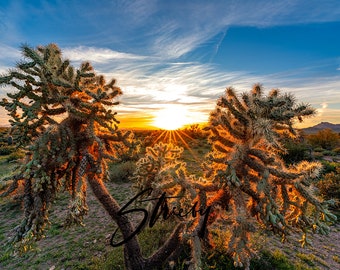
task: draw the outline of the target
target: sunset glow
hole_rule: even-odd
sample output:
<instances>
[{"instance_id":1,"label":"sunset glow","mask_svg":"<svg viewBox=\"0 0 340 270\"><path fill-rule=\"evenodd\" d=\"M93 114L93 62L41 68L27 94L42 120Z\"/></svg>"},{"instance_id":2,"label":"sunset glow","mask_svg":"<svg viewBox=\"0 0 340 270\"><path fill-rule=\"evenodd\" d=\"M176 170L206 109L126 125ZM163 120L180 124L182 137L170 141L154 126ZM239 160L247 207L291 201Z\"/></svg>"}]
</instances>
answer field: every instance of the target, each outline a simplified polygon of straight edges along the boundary
<instances>
[{"instance_id":1,"label":"sunset glow","mask_svg":"<svg viewBox=\"0 0 340 270\"><path fill-rule=\"evenodd\" d=\"M175 130L180 128L184 126L185 125L190 123L190 118L188 117L188 113L184 106L171 105L171 106L165 108L157 112L154 119L153 124L155 126L162 129L169 130Z\"/></svg>"}]
</instances>

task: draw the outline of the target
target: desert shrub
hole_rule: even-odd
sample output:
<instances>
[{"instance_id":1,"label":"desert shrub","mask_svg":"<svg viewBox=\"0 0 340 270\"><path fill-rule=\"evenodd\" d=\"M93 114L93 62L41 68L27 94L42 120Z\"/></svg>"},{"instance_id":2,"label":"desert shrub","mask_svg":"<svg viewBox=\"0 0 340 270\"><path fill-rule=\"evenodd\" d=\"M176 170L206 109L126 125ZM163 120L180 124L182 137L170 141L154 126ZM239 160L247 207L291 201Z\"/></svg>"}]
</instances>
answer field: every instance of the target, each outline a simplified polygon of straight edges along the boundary
<instances>
[{"instance_id":1,"label":"desert shrub","mask_svg":"<svg viewBox=\"0 0 340 270\"><path fill-rule=\"evenodd\" d=\"M154 130L150 132L144 136L144 138L141 144L145 147L148 147L154 145L158 142L159 142L162 137L165 133L164 131L160 130Z\"/></svg>"},{"instance_id":2,"label":"desert shrub","mask_svg":"<svg viewBox=\"0 0 340 270\"><path fill-rule=\"evenodd\" d=\"M340 154L340 147L338 147L334 149L333 148L333 152L338 155Z\"/></svg>"},{"instance_id":3,"label":"desert shrub","mask_svg":"<svg viewBox=\"0 0 340 270\"><path fill-rule=\"evenodd\" d=\"M0 149L5 146L7 146L7 144L5 142L1 141L0 142Z\"/></svg>"},{"instance_id":4,"label":"desert shrub","mask_svg":"<svg viewBox=\"0 0 340 270\"><path fill-rule=\"evenodd\" d=\"M147 147L152 145L153 139L152 141L152 136L148 135L150 136L146 136L143 141L143 146Z\"/></svg>"},{"instance_id":5,"label":"desert shrub","mask_svg":"<svg viewBox=\"0 0 340 270\"><path fill-rule=\"evenodd\" d=\"M325 150L322 152L323 156L334 156L337 154L333 151L329 150Z\"/></svg>"},{"instance_id":6,"label":"desert shrub","mask_svg":"<svg viewBox=\"0 0 340 270\"><path fill-rule=\"evenodd\" d=\"M330 129L324 129L319 131L315 134L310 134L312 135L307 136L308 141L315 147L320 147L324 149L331 150L340 144L340 137L338 133L334 132Z\"/></svg>"},{"instance_id":7,"label":"desert shrub","mask_svg":"<svg viewBox=\"0 0 340 270\"><path fill-rule=\"evenodd\" d=\"M284 146L286 150L282 155L283 160L288 164L299 162L303 160L311 160L312 158L311 154L312 152L310 145L309 145L301 138L293 139L289 138L285 138L283 141Z\"/></svg>"},{"instance_id":8,"label":"desert shrub","mask_svg":"<svg viewBox=\"0 0 340 270\"><path fill-rule=\"evenodd\" d=\"M6 159L7 162L9 162L17 160L24 158L25 154L25 153L19 150L18 151L12 152Z\"/></svg>"},{"instance_id":9,"label":"desert shrub","mask_svg":"<svg viewBox=\"0 0 340 270\"><path fill-rule=\"evenodd\" d=\"M336 162L331 162L323 160L322 163L323 167L322 171L322 175L324 175L332 172L336 172L338 167L339 168L340 168L340 164Z\"/></svg>"},{"instance_id":10,"label":"desert shrub","mask_svg":"<svg viewBox=\"0 0 340 270\"><path fill-rule=\"evenodd\" d=\"M206 138L208 134L208 133L203 130L201 125L199 124L192 124L187 127L183 129L183 133L184 132L190 137L194 139L199 139Z\"/></svg>"},{"instance_id":11,"label":"desert shrub","mask_svg":"<svg viewBox=\"0 0 340 270\"><path fill-rule=\"evenodd\" d=\"M110 181L117 183L122 182L128 182L130 177L132 176L136 168L136 166L135 162L131 161L124 161L126 162L114 163L110 164L109 167L109 177Z\"/></svg>"},{"instance_id":12,"label":"desert shrub","mask_svg":"<svg viewBox=\"0 0 340 270\"><path fill-rule=\"evenodd\" d=\"M0 149L0 155L8 155L14 152L15 151L15 147L11 146L1 146Z\"/></svg>"},{"instance_id":13,"label":"desert shrub","mask_svg":"<svg viewBox=\"0 0 340 270\"><path fill-rule=\"evenodd\" d=\"M129 136L129 144L123 143L115 143L114 147L116 158L114 159L118 162L136 161L140 158L141 144L140 140L136 139L133 133L131 132Z\"/></svg>"},{"instance_id":14,"label":"desert shrub","mask_svg":"<svg viewBox=\"0 0 340 270\"><path fill-rule=\"evenodd\" d=\"M321 195L327 199L339 199L340 197L340 167L337 167L335 172L333 171L326 174L324 176L316 185L318 187L320 194Z\"/></svg>"},{"instance_id":15,"label":"desert shrub","mask_svg":"<svg viewBox=\"0 0 340 270\"><path fill-rule=\"evenodd\" d=\"M295 270L296 266L292 264L289 260L281 251L277 250L275 250L272 252L266 250L262 250L258 258L252 260L251 268L249 269L260 270L268 269L285 270Z\"/></svg>"},{"instance_id":16,"label":"desert shrub","mask_svg":"<svg viewBox=\"0 0 340 270\"><path fill-rule=\"evenodd\" d=\"M323 156L322 152L313 152L312 157L313 155L313 158L317 160L321 160L323 157Z\"/></svg>"}]
</instances>

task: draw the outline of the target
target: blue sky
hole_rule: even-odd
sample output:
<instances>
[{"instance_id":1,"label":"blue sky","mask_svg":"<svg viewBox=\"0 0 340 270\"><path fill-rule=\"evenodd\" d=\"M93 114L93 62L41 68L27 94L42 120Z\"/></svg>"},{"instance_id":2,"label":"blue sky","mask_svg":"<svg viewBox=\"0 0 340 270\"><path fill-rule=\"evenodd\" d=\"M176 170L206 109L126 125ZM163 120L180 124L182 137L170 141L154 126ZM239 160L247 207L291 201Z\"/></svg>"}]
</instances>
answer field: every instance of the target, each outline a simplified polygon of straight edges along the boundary
<instances>
[{"instance_id":1,"label":"blue sky","mask_svg":"<svg viewBox=\"0 0 340 270\"><path fill-rule=\"evenodd\" d=\"M294 93L299 101L309 103L318 110L318 115L305 121L304 126L309 126L322 121L340 123L340 4L338 0L260 1L175 0L171 1L150 0L122 1L95 0L69 1L58 0L50 1L1 0L0 5L0 72L4 73L20 59L19 46L24 43L34 46L55 43L61 48L65 57L70 59L76 67L83 61L90 61L98 72L109 78L115 77L124 94L120 99L121 103L116 109L123 125L137 126L137 122L151 123L153 118L164 108L175 107L174 117L184 119L188 122L199 122L206 121L210 111L214 108L216 99L223 94L225 87L232 86L240 93L249 90L254 83L262 83L266 91L275 88ZM7 121L6 111L0 108L1 125ZM10 89L2 87L0 91L0 97L4 97Z\"/></svg>"}]
</instances>

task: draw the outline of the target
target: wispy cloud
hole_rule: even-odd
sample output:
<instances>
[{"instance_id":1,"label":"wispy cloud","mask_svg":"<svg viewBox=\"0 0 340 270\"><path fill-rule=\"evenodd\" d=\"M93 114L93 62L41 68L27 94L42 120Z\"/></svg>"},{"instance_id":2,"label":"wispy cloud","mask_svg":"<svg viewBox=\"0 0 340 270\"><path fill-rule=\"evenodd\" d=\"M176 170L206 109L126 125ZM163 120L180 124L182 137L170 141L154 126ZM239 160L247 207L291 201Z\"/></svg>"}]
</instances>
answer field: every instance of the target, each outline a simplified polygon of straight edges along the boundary
<instances>
[{"instance_id":1,"label":"wispy cloud","mask_svg":"<svg viewBox=\"0 0 340 270\"><path fill-rule=\"evenodd\" d=\"M67 58L69 58L77 62L90 61L96 63L106 63L113 60L143 60L147 57L122 52L114 51L110 49L104 48L100 48L81 46L73 48L65 48L63 51L63 55Z\"/></svg>"},{"instance_id":2,"label":"wispy cloud","mask_svg":"<svg viewBox=\"0 0 340 270\"><path fill-rule=\"evenodd\" d=\"M169 58L178 58L192 51L218 34L223 32L222 41L228 27L235 26L270 27L284 25L290 25L307 23L335 21L339 19L340 7L336 1L331 1L326 5L321 5L314 3L304 1L284 2L277 1L273 2L263 1L232 2L220 1L202 1L198 2L184 1L179 11L170 4L158 10L156 14L160 14L162 19L155 21L156 25L149 40L152 45L152 53ZM218 40L216 45L211 50L216 50L222 40Z\"/></svg>"},{"instance_id":3,"label":"wispy cloud","mask_svg":"<svg viewBox=\"0 0 340 270\"><path fill-rule=\"evenodd\" d=\"M318 109L319 116L322 116L324 112L328 106L329 105L325 102L321 103L321 108Z\"/></svg>"},{"instance_id":4,"label":"wispy cloud","mask_svg":"<svg viewBox=\"0 0 340 270\"><path fill-rule=\"evenodd\" d=\"M255 1L226 1L222 0L202 1L192 1L186 0L176 1L138 0L128 1L114 1L104 0L95 4L89 0L84 0L81 5L79 3L58 1L54 3L44 1L39 4L19 1L11 1L11 4L0 6L0 28L3 39L10 43L30 40L35 45L47 40L74 47L80 44L88 46L98 46L98 43L105 47L118 48L119 52L138 54L142 51L151 56L157 56L169 59L176 59L196 49L207 42L212 38L232 26L268 27L316 22L327 22L339 19L340 9L338 1L327 1L327 4L311 1L302 0L294 1L269 1L265 0ZM211 48L213 53L219 45L220 39ZM33 23L44 20L43 24ZM29 23L32 27L22 27Z\"/></svg>"},{"instance_id":5,"label":"wispy cloud","mask_svg":"<svg viewBox=\"0 0 340 270\"><path fill-rule=\"evenodd\" d=\"M21 54L19 49L18 48L14 48L8 45L1 43L0 44L0 61L8 62L10 61L17 60L20 58Z\"/></svg>"}]
</instances>

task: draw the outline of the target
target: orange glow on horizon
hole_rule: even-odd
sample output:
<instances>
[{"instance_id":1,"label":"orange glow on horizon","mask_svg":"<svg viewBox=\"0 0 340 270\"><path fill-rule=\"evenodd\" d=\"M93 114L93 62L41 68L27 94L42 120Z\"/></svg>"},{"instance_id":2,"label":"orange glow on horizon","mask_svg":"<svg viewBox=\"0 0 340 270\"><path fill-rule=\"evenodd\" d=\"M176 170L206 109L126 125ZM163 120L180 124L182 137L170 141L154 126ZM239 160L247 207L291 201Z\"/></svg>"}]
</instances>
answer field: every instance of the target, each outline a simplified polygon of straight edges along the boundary
<instances>
[{"instance_id":1,"label":"orange glow on horizon","mask_svg":"<svg viewBox=\"0 0 340 270\"><path fill-rule=\"evenodd\" d=\"M151 130L156 128L152 125L153 117L154 116L148 115L142 115L132 114L134 115L128 114L118 114L117 116L117 120L121 121L118 125L119 128L124 129L142 129Z\"/></svg>"},{"instance_id":2,"label":"orange glow on horizon","mask_svg":"<svg viewBox=\"0 0 340 270\"><path fill-rule=\"evenodd\" d=\"M171 131L177 130L189 125L194 124L200 124L203 122L197 122L194 116L190 118L190 113L184 106L173 104L166 104L163 108L159 110L152 113L145 114L141 113L140 114L135 112L133 113L119 114L118 112L117 118L120 122L118 126L123 129L143 129L156 130L158 129Z\"/></svg>"}]
</instances>

